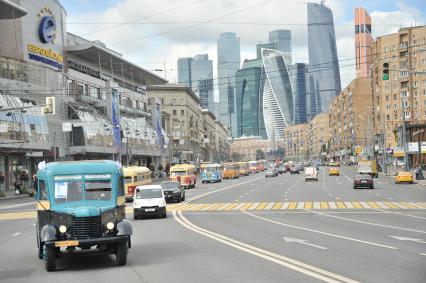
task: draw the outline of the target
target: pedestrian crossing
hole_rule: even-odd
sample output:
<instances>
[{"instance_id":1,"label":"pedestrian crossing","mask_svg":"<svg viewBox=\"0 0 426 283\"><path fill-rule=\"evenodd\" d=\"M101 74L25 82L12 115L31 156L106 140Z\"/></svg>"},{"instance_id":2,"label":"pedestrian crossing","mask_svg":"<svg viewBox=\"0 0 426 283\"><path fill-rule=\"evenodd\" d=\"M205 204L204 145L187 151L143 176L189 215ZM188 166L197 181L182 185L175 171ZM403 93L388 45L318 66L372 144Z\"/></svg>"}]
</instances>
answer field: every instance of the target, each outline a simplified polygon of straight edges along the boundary
<instances>
[{"instance_id":1,"label":"pedestrian crossing","mask_svg":"<svg viewBox=\"0 0 426 283\"><path fill-rule=\"evenodd\" d=\"M226 211L249 210L306 210L330 210L365 209L403 210L404 209L426 209L426 202L390 202L368 201L338 201L334 202L320 201L314 202L309 201L305 202L259 202L241 203L237 202L231 203L212 203L202 204L198 203L182 204L171 204L167 205L167 211L192 211L196 212L209 211Z\"/></svg>"}]
</instances>

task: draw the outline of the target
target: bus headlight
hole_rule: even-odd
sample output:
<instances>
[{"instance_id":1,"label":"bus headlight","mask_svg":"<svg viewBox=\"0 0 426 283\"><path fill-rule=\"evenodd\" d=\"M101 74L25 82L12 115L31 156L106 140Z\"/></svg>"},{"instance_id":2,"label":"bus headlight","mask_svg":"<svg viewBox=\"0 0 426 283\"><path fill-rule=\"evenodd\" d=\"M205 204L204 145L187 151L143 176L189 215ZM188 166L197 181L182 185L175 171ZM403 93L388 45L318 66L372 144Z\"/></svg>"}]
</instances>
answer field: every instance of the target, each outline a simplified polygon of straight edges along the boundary
<instances>
[{"instance_id":1,"label":"bus headlight","mask_svg":"<svg viewBox=\"0 0 426 283\"><path fill-rule=\"evenodd\" d=\"M106 228L109 230L113 230L115 226L115 224L114 223L110 221L111 222L109 222L106 224Z\"/></svg>"},{"instance_id":2,"label":"bus headlight","mask_svg":"<svg viewBox=\"0 0 426 283\"><path fill-rule=\"evenodd\" d=\"M60 225L59 228L58 227L60 233L65 234L67 230L67 227L64 225Z\"/></svg>"}]
</instances>

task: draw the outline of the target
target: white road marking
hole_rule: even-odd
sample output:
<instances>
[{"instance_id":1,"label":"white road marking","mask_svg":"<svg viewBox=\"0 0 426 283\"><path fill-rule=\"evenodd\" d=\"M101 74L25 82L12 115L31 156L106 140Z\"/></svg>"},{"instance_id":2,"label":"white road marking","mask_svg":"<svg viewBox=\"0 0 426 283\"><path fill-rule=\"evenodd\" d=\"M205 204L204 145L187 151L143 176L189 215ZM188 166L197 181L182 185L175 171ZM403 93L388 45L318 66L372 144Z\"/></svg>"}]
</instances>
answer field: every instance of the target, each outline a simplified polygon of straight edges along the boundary
<instances>
[{"instance_id":1,"label":"white road marking","mask_svg":"<svg viewBox=\"0 0 426 283\"><path fill-rule=\"evenodd\" d=\"M381 202L376 201L375 203L380 206L380 207L384 209L389 209Z\"/></svg>"},{"instance_id":2,"label":"white road marking","mask_svg":"<svg viewBox=\"0 0 426 283\"><path fill-rule=\"evenodd\" d=\"M267 203L269 204L263 209L268 210L272 209L272 208L275 203L276 202L269 202L271 203Z\"/></svg>"},{"instance_id":3,"label":"white road marking","mask_svg":"<svg viewBox=\"0 0 426 283\"><path fill-rule=\"evenodd\" d=\"M320 203L318 202L313 202L313 208L316 209L320 209Z\"/></svg>"},{"instance_id":4,"label":"white road marking","mask_svg":"<svg viewBox=\"0 0 426 283\"><path fill-rule=\"evenodd\" d=\"M281 207L280 209L283 210L287 209L290 203L288 202L284 202Z\"/></svg>"},{"instance_id":5,"label":"white road marking","mask_svg":"<svg viewBox=\"0 0 426 283\"><path fill-rule=\"evenodd\" d=\"M408 241L420 243L426 244L426 242L421 239L412 238L397 236L389 235L387 236L397 240L404 241Z\"/></svg>"},{"instance_id":6,"label":"white road marking","mask_svg":"<svg viewBox=\"0 0 426 283\"><path fill-rule=\"evenodd\" d=\"M336 203L334 202L328 202L329 208L332 209L337 209Z\"/></svg>"},{"instance_id":7,"label":"white road marking","mask_svg":"<svg viewBox=\"0 0 426 283\"><path fill-rule=\"evenodd\" d=\"M365 202L359 202L361 206L365 207L363 208L371 209L371 207Z\"/></svg>"},{"instance_id":8,"label":"white road marking","mask_svg":"<svg viewBox=\"0 0 426 283\"><path fill-rule=\"evenodd\" d=\"M296 205L296 209L304 209L304 202L298 202L297 207Z\"/></svg>"},{"instance_id":9,"label":"white road marking","mask_svg":"<svg viewBox=\"0 0 426 283\"><path fill-rule=\"evenodd\" d=\"M353 183L353 180L346 175L343 171L342 169L340 172L350 183Z\"/></svg>"},{"instance_id":10,"label":"white road marking","mask_svg":"<svg viewBox=\"0 0 426 283\"><path fill-rule=\"evenodd\" d=\"M270 219L259 216L243 210L242 212L255 218L256 218L272 223L283 226L292 228L306 231L319 234L351 241L361 243L363 244L375 246L388 249L397 250L398 248L386 245L378 244L379 243L370 242L345 236L340 235L321 231L307 228L293 225L287 224L280 222L275 221Z\"/></svg>"},{"instance_id":11,"label":"white road marking","mask_svg":"<svg viewBox=\"0 0 426 283\"><path fill-rule=\"evenodd\" d=\"M353 209L354 207L352 203L350 202L344 202L345 206L349 209Z\"/></svg>"},{"instance_id":12,"label":"white road marking","mask_svg":"<svg viewBox=\"0 0 426 283\"><path fill-rule=\"evenodd\" d=\"M242 203L238 205L234 208L231 210L238 210L246 204L247 203Z\"/></svg>"},{"instance_id":13,"label":"white road marking","mask_svg":"<svg viewBox=\"0 0 426 283\"><path fill-rule=\"evenodd\" d=\"M35 205L35 202L26 202L24 203L13 204L11 205L0 206L0 210L4 210L14 208L26 206L33 205Z\"/></svg>"},{"instance_id":14,"label":"white road marking","mask_svg":"<svg viewBox=\"0 0 426 283\"><path fill-rule=\"evenodd\" d=\"M12 237L15 237L20 235L22 233L18 232L15 232L17 233L12 234Z\"/></svg>"},{"instance_id":15,"label":"white road marking","mask_svg":"<svg viewBox=\"0 0 426 283\"><path fill-rule=\"evenodd\" d=\"M308 246L313 247L318 249L327 250L328 248L321 246L309 243L307 240L297 239L295 238L291 238L283 237L284 241L286 241L288 243L295 243L302 244Z\"/></svg>"},{"instance_id":16,"label":"white road marking","mask_svg":"<svg viewBox=\"0 0 426 283\"><path fill-rule=\"evenodd\" d=\"M418 208L422 209L423 207L416 204L417 203L411 202L407 202L410 204Z\"/></svg>"},{"instance_id":17,"label":"white road marking","mask_svg":"<svg viewBox=\"0 0 426 283\"><path fill-rule=\"evenodd\" d=\"M426 256L426 253L418 253L418 255L422 256Z\"/></svg>"},{"instance_id":18,"label":"white road marking","mask_svg":"<svg viewBox=\"0 0 426 283\"><path fill-rule=\"evenodd\" d=\"M369 222L347 218L342 217L333 215L330 215L330 213L324 213L322 212L305 209L305 211L308 211L312 213L318 214L324 216L342 220L369 225L387 228L392 229L402 230L412 232L421 233L426 234L426 231L417 230L399 227L381 224Z\"/></svg>"},{"instance_id":19,"label":"white road marking","mask_svg":"<svg viewBox=\"0 0 426 283\"><path fill-rule=\"evenodd\" d=\"M247 209L253 210L251 209L255 209L260 203L258 202L253 204Z\"/></svg>"},{"instance_id":20,"label":"white road marking","mask_svg":"<svg viewBox=\"0 0 426 283\"><path fill-rule=\"evenodd\" d=\"M400 215L403 216L415 218L422 219L426 220L426 218L424 217L417 216L409 214L394 212L386 210L387 211L379 209L375 209L375 210L383 212L390 214Z\"/></svg>"},{"instance_id":21,"label":"white road marking","mask_svg":"<svg viewBox=\"0 0 426 283\"><path fill-rule=\"evenodd\" d=\"M270 261L320 280L327 282L358 282L356 281L342 276L304 263L269 251L262 249L256 247L208 230L202 228L193 224L186 219L181 212L173 212L173 216L176 221L183 226L199 234L224 244L259 257Z\"/></svg>"}]
</instances>

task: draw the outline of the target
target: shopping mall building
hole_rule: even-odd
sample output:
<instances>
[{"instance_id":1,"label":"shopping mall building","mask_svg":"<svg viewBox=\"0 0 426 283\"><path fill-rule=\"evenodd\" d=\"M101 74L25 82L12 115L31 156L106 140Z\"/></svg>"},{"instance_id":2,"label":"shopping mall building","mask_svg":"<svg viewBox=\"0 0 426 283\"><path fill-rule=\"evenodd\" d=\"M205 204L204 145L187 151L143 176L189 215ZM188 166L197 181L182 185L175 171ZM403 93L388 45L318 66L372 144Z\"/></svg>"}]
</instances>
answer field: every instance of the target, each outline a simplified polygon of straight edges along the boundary
<instances>
[{"instance_id":1,"label":"shopping mall building","mask_svg":"<svg viewBox=\"0 0 426 283\"><path fill-rule=\"evenodd\" d=\"M168 140L162 126L160 106L155 100L148 100L145 86L166 84L165 80L124 59L121 54L108 48L101 42L88 40L66 32L66 11L57 0L0 0L0 170L6 178L0 189L10 187L18 171L26 168L30 174L35 172L37 163L41 161L95 159L108 159L121 160L123 164L152 164L157 167L159 163L166 163ZM54 114L42 115L42 108L46 102L46 97L55 97Z\"/></svg>"}]
</instances>

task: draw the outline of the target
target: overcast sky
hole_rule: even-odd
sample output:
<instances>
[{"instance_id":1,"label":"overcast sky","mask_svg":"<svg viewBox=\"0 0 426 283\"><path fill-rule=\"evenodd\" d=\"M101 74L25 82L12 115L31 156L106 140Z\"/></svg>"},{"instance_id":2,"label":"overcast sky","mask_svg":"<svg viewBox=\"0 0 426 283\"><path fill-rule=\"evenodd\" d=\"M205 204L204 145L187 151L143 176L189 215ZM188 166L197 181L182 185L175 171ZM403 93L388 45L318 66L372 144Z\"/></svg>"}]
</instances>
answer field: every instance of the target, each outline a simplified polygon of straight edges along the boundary
<instances>
[{"instance_id":1,"label":"overcast sky","mask_svg":"<svg viewBox=\"0 0 426 283\"><path fill-rule=\"evenodd\" d=\"M240 39L241 45L241 60L255 58L255 44L261 42L267 42L268 32L275 29L292 29L292 42L293 62L308 62L306 11L306 1L300 0L142 0L60 0L67 11L68 31L92 40L101 40L110 48L123 54L125 58L148 70L163 69L165 63L167 71L167 80L175 83L177 76L176 66L178 57L191 57L197 54L208 53L213 62L215 78L216 76L217 53L216 40L221 32L235 32ZM355 77L354 56L354 33L353 20L354 8L360 6L366 8L372 18L373 36L379 36L397 31L400 26L421 25L426 23L426 1L418 0L397 1L379 0L329 0L324 2L333 10L339 60L345 60L340 62L342 89ZM165 72L155 72L163 77Z\"/></svg>"}]
</instances>

